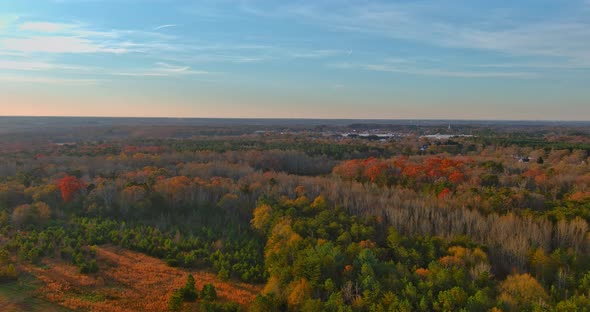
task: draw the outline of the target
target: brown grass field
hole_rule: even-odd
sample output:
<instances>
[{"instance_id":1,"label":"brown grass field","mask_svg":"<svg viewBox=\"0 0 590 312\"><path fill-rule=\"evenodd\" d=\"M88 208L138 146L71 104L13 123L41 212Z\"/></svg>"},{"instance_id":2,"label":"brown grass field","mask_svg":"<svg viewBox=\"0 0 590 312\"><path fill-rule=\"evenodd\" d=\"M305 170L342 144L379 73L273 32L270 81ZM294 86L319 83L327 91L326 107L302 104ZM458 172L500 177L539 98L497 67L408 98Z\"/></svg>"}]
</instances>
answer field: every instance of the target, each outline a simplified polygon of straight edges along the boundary
<instances>
[{"instance_id":1,"label":"brown grass field","mask_svg":"<svg viewBox=\"0 0 590 312\"><path fill-rule=\"evenodd\" d=\"M0 311L5 312L20 312L24 311L31 312L66 312L70 310L49 301L40 294L37 290L43 283L29 274L22 274L17 281L11 282L7 282L0 284Z\"/></svg>"},{"instance_id":2,"label":"brown grass field","mask_svg":"<svg viewBox=\"0 0 590 312\"><path fill-rule=\"evenodd\" d=\"M204 284L209 283L215 285L220 302L231 301L236 302L245 307L249 305L260 291L261 287L232 281L226 282L220 280L212 273L200 271L191 271L167 266L163 261L146 255L119 248L109 246L97 247L97 259L100 269L98 273L90 275L79 274L76 267L61 261L45 260L42 267L27 265L21 268L42 281L42 285L38 290L41 296L51 302L73 310L84 311L166 311L168 298L174 290L183 286L186 280L187 274L191 273L195 278L197 289L201 289ZM185 304L185 308L191 308L190 304Z\"/></svg>"}]
</instances>

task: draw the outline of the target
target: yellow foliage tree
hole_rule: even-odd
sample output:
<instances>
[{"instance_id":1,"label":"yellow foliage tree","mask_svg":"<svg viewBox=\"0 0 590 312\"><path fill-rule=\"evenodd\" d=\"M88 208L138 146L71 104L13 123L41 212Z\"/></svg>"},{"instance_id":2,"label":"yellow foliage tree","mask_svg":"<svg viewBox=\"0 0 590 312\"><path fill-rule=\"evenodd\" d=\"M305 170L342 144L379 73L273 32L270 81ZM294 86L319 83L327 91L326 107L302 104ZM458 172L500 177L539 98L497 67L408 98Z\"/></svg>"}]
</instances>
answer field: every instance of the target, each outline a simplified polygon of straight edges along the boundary
<instances>
[{"instance_id":1,"label":"yellow foliage tree","mask_svg":"<svg viewBox=\"0 0 590 312\"><path fill-rule=\"evenodd\" d=\"M251 220L251 224L253 228L262 233L266 233L269 229L272 216L272 207L266 203L255 208L253 214L253 219Z\"/></svg>"},{"instance_id":2,"label":"yellow foliage tree","mask_svg":"<svg viewBox=\"0 0 590 312\"><path fill-rule=\"evenodd\" d=\"M267 242L267 252L279 252L282 248L289 247L298 242L302 240L301 236L294 231L291 226L291 221L288 219L282 219L274 226Z\"/></svg>"},{"instance_id":3,"label":"yellow foliage tree","mask_svg":"<svg viewBox=\"0 0 590 312\"><path fill-rule=\"evenodd\" d=\"M288 298L288 302L289 306L293 307L297 307L301 305L305 300L310 297L312 289L310 284L308 280L304 278L299 280L292 283L292 290Z\"/></svg>"},{"instance_id":4,"label":"yellow foliage tree","mask_svg":"<svg viewBox=\"0 0 590 312\"><path fill-rule=\"evenodd\" d=\"M51 212L49 205L43 202L37 202L32 205L33 208L33 212L38 220L41 222L45 222L46 221L50 218Z\"/></svg>"},{"instance_id":5,"label":"yellow foliage tree","mask_svg":"<svg viewBox=\"0 0 590 312\"><path fill-rule=\"evenodd\" d=\"M510 311L521 311L530 310L534 304L539 304L545 302L548 297L545 290L537 280L527 273L523 274L517 274L508 276L505 281L501 282L500 288L501 292L499 298L502 302L506 303Z\"/></svg>"},{"instance_id":6,"label":"yellow foliage tree","mask_svg":"<svg viewBox=\"0 0 590 312\"><path fill-rule=\"evenodd\" d=\"M275 276L271 276L268 280L267 283L262 291L263 294L271 294L269 293L276 294L280 294L280 282L279 278Z\"/></svg>"},{"instance_id":7,"label":"yellow foliage tree","mask_svg":"<svg viewBox=\"0 0 590 312\"><path fill-rule=\"evenodd\" d=\"M545 252L542 248L538 248L532 255L530 260L532 269L537 279L543 280L547 277L553 275L555 272L555 266L553 261Z\"/></svg>"},{"instance_id":8,"label":"yellow foliage tree","mask_svg":"<svg viewBox=\"0 0 590 312\"><path fill-rule=\"evenodd\" d=\"M312 203L310 207L316 210L322 210L326 209L327 205L326 200L324 196L320 195L321 196L316 197Z\"/></svg>"}]
</instances>

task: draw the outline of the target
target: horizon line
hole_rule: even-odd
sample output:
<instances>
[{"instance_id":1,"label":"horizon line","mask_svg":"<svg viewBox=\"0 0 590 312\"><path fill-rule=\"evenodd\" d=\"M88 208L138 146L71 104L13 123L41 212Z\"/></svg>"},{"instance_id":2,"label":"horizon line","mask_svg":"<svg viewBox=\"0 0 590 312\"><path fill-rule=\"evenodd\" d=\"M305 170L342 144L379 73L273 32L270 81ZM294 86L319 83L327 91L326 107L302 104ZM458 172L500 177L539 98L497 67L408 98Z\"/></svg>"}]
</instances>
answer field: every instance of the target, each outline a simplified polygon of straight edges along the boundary
<instances>
[{"instance_id":1,"label":"horizon line","mask_svg":"<svg viewBox=\"0 0 590 312\"><path fill-rule=\"evenodd\" d=\"M513 122L590 122L590 119L586 120L564 119L482 119L474 118L475 119L464 118L453 119L445 118L364 118L322 117L209 117L187 116L117 116L95 115L0 115L0 118L89 118L112 119L202 119L219 120L223 119L238 120L319 120L330 120L335 121L339 120L348 121L427 121L479 121L488 122L492 121Z\"/></svg>"}]
</instances>

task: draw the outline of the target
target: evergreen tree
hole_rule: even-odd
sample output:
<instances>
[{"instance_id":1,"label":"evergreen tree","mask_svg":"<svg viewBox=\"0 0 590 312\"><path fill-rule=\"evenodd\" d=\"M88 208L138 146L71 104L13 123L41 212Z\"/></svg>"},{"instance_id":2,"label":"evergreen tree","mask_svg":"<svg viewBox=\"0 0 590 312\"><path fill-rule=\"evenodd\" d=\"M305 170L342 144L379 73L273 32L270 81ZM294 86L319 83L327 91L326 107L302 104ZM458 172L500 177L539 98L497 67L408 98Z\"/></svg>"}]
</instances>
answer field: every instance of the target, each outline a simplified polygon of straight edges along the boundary
<instances>
[{"instance_id":1,"label":"evergreen tree","mask_svg":"<svg viewBox=\"0 0 590 312\"><path fill-rule=\"evenodd\" d=\"M182 289L183 297L185 301L194 301L197 299L198 295L195 286L195 282L194 278L190 273L187 277L187 280L185 285Z\"/></svg>"},{"instance_id":2,"label":"evergreen tree","mask_svg":"<svg viewBox=\"0 0 590 312\"><path fill-rule=\"evenodd\" d=\"M209 301L213 301L217 299L217 294L214 285L210 284L205 284L202 289L201 294L201 298L204 300Z\"/></svg>"}]
</instances>

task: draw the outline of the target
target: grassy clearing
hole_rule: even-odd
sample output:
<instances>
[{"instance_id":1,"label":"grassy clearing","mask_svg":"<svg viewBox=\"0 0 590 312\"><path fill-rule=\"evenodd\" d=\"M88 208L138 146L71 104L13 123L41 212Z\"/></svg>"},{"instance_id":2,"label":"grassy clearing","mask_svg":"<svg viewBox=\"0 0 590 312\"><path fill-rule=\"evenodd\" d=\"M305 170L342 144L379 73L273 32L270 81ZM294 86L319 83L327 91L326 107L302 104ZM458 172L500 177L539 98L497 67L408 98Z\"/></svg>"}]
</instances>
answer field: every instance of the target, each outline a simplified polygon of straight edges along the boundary
<instances>
[{"instance_id":1,"label":"grassy clearing","mask_svg":"<svg viewBox=\"0 0 590 312\"><path fill-rule=\"evenodd\" d=\"M34 312L38 311L57 312L64 312L69 310L45 299L39 294L38 289L42 286L42 282L28 274L21 274L20 278L17 281L5 283L0 283L0 311L6 312L19 311L30 311Z\"/></svg>"},{"instance_id":2,"label":"grassy clearing","mask_svg":"<svg viewBox=\"0 0 590 312\"><path fill-rule=\"evenodd\" d=\"M94 303L101 302L105 301L107 298L104 294L94 293L88 293L86 294L82 294L76 297L80 298L79 299Z\"/></svg>"},{"instance_id":3,"label":"grassy clearing","mask_svg":"<svg viewBox=\"0 0 590 312\"><path fill-rule=\"evenodd\" d=\"M195 277L196 286L199 290L204 284L214 284L218 294L218 302L234 301L246 308L261 290L261 286L257 286L218 279L215 275L208 272L169 267L164 261L138 253L115 247L103 246L97 248L97 259L100 269L98 273L88 275L80 274L78 268L58 260L44 259L44 267L34 266L24 266L26 270L41 281L38 293L48 300L74 310L107 312L122 311L166 311L168 298L174 290L183 286L189 273ZM187 309L198 309L197 303L185 305ZM24 311L64 311L47 309L33 310Z\"/></svg>"}]
</instances>

